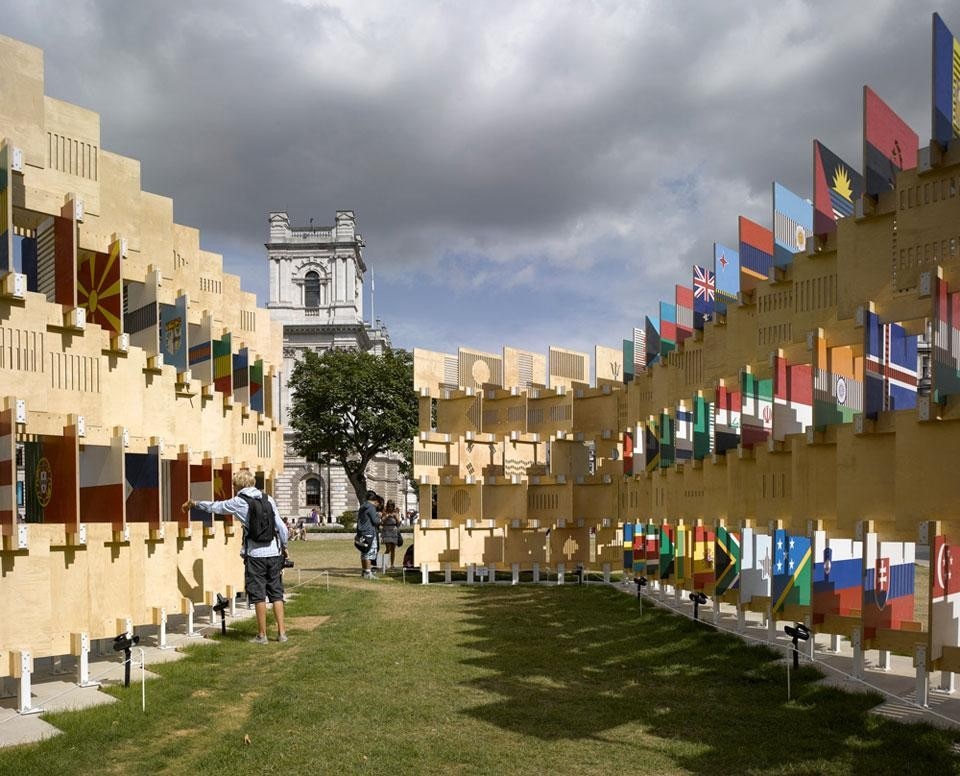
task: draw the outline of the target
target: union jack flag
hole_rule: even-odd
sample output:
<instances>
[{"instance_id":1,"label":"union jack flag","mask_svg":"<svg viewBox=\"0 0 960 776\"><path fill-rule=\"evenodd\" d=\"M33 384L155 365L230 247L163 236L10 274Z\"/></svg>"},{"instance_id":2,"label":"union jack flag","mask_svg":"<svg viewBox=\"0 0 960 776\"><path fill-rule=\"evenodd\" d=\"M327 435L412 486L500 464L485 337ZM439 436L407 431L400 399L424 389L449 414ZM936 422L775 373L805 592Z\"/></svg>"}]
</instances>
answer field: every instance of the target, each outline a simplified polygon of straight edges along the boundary
<instances>
[{"instance_id":1,"label":"union jack flag","mask_svg":"<svg viewBox=\"0 0 960 776\"><path fill-rule=\"evenodd\" d=\"M711 270L701 266L693 265L694 319L694 327L702 330L704 321L708 319L715 311L716 281L715 273Z\"/></svg>"}]
</instances>

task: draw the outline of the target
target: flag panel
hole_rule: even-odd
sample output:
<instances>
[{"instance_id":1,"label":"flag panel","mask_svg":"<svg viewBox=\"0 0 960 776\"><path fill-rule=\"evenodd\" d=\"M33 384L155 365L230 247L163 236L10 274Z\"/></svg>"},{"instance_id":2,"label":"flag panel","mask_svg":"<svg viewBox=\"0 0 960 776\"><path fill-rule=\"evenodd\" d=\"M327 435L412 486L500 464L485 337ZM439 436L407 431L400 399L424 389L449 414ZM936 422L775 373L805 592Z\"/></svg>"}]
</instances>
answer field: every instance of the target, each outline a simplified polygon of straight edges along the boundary
<instances>
[{"instance_id":1,"label":"flag panel","mask_svg":"<svg viewBox=\"0 0 960 776\"><path fill-rule=\"evenodd\" d=\"M740 538L738 533L730 530L724 526L719 526L716 531L715 546L715 594L720 595L728 591L739 589L741 555Z\"/></svg>"},{"instance_id":2,"label":"flag panel","mask_svg":"<svg viewBox=\"0 0 960 776\"><path fill-rule=\"evenodd\" d=\"M813 140L814 232L818 235L825 235L835 231L837 219L853 215L856 200L863 195L863 177L852 167L818 141Z\"/></svg>"},{"instance_id":3,"label":"flag panel","mask_svg":"<svg viewBox=\"0 0 960 776\"><path fill-rule=\"evenodd\" d=\"M932 46L932 79L933 83L932 104L932 137L946 149L952 140L960 135L960 116L957 109L957 96L960 92L960 42L952 34L939 14L933 13Z\"/></svg>"},{"instance_id":4,"label":"flag panel","mask_svg":"<svg viewBox=\"0 0 960 776\"><path fill-rule=\"evenodd\" d=\"M703 330L705 321L712 319L714 313L716 297L716 277L714 271L702 266L694 265L692 281L693 291L694 327Z\"/></svg>"},{"instance_id":5,"label":"flag panel","mask_svg":"<svg viewBox=\"0 0 960 776\"><path fill-rule=\"evenodd\" d=\"M737 301L740 288L740 259L737 251L718 243L714 243L714 268L716 287L716 309L721 312L725 311L725 306L722 310L719 305Z\"/></svg>"},{"instance_id":6,"label":"flag panel","mask_svg":"<svg viewBox=\"0 0 960 776\"><path fill-rule=\"evenodd\" d=\"M863 543L849 538L827 537L826 531L816 531L814 537L813 598L813 624L823 623L827 615L851 617L860 617L863 598Z\"/></svg>"},{"instance_id":7,"label":"flag panel","mask_svg":"<svg viewBox=\"0 0 960 776\"><path fill-rule=\"evenodd\" d=\"M811 600L812 559L811 541L809 537L794 534L782 529L777 529L774 533L774 546L772 584L772 614L782 613L787 606L810 606Z\"/></svg>"},{"instance_id":8,"label":"flag panel","mask_svg":"<svg viewBox=\"0 0 960 776\"><path fill-rule=\"evenodd\" d=\"M800 196L775 181L773 187L774 251L773 262L775 266L784 267L792 263L794 254L806 251L806 239L813 234L813 206L810 201Z\"/></svg>"},{"instance_id":9,"label":"flag panel","mask_svg":"<svg viewBox=\"0 0 960 776\"><path fill-rule=\"evenodd\" d=\"M864 542L864 577L862 610L864 638L874 638L878 629L914 630L915 545L911 542L882 542L876 533L868 533Z\"/></svg>"},{"instance_id":10,"label":"flag panel","mask_svg":"<svg viewBox=\"0 0 960 776\"><path fill-rule=\"evenodd\" d=\"M755 279L765 279L770 276L773 259L774 241L772 231L745 217L739 216L739 253L741 276L741 287L744 287L744 278Z\"/></svg>"},{"instance_id":11,"label":"flag panel","mask_svg":"<svg viewBox=\"0 0 960 776\"><path fill-rule=\"evenodd\" d=\"M929 583L931 607L930 636L932 653L931 658L935 660L942 657L944 647L960 647L960 543L957 535L939 534L934 537L932 550Z\"/></svg>"},{"instance_id":12,"label":"flag panel","mask_svg":"<svg viewBox=\"0 0 960 776\"><path fill-rule=\"evenodd\" d=\"M872 197L895 188L896 173L901 170L916 168L919 143L918 135L868 86L864 86L863 96L864 124L864 139L863 148L865 192Z\"/></svg>"}]
</instances>

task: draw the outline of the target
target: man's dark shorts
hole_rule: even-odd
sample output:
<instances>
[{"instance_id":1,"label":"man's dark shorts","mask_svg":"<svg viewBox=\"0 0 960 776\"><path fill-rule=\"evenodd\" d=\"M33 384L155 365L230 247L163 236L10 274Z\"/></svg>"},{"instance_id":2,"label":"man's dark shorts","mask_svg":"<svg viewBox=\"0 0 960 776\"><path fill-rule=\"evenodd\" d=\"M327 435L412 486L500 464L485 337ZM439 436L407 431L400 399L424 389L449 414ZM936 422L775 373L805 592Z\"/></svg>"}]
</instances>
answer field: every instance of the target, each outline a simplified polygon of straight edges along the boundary
<instances>
[{"instance_id":1,"label":"man's dark shorts","mask_svg":"<svg viewBox=\"0 0 960 776\"><path fill-rule=\"evenodd\" d=\"M249 602L254 604L266 601L274 602L283 600L282 568L283 560L281 556L263 558L247 557L245 563L245 587Z\"/></svg>"}]
</instances>

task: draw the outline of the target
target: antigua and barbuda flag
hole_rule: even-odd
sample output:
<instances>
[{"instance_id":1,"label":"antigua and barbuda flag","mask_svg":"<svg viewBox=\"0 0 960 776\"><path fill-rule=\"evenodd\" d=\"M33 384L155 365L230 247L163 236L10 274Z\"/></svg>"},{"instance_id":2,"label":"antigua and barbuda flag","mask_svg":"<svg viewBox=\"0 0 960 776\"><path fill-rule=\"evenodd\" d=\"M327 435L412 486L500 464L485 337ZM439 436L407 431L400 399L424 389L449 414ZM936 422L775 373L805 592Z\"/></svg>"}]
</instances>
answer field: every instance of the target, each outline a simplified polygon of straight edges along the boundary
<instances>
[{"instance_id":1,"label":"antigua and barbuda flag","mask_svg":"<svg viewBox=\"0 0 960 776\"><path fill-rule=\"evenodd\" d=\"M859 617L863 598L863 543L852 539L837 537L827 537L826 531L816 531L814 535L813 550L814 563L813 574L813 624L823 623L827 615Z\"/></svg>"},{"instance_id":2,"label":"antigua and barbuda flag","mask_svg":"<svg viewBox=\"0 0 960 776\"><path fill-rule=\"evenodd\" d=\"M855 208L855 203L863 194L863 179L860 173L818 141L814 139L813 147L814 233L822 236L836 231L836 221L840 218L852 216Z\"/></svg>"},{"instance_id":3,"label":"antigua and barbuda flag","mask_svg":"<svg viewBox=\"0 0 960 776\"><path fill-rule=\"evenodd\" d=\"M723 526L719 526L716 531L715 546L715 595L720 595L730 590L738 589L740 581L740 571L741 551L739 534Z\"/></svg>"},{"instance_id":4,"label":"antigua and barbuda flag","mask_svg":"<svg viewBox=\"0 0 960 776\"><path fill-rule=\"evenodd\" d=\"M876 533L868 533L863 544L864 560L864 578L862 612L865 638L874 638L878 629L905 630L920 630L920 624L915 621L914 608L915 544L911 542L882 542Z\"/></svg>"},{"instance_id":5,"label":"antigua and barbuda flag","mask_svg":"<svg viewBox=\"0 0 960 776\"><path fill-rule=\"evenodd\" d=\"M863 143L864 175L866 195L875 196L895 188L896 175L900 170L912 169L917 166L919 143L918 135L868 86L863 86L864 139Z\"/></svg>"},{"instance_id":6,"label":"antigua and barbuda flag","mask_svg":"<svg viewBox=\"0 0 960 776\"><path fill-rule=\"evenodd\" d=\"M813 233L813 205L811 201L796 194L779 183L773 182L774 266L785 267L792 263L794 254L806 252L806 241Z\"/></svg>"},{"instance_id":7,"label":"antigua and barbuda flag","mask_svg":"<svg viewBox=\"0 0 960 776\"><path fill-rule=\"evenodd\" d=\"M710 269L694 264L692 281L693 293L694 319L694 328L703 330L705 321L711 320L715 310L716 282L715 273Z\"/></svg>"},{"instance_id":8,"label":"antigua and barbuda flag","mask_svg":"<svg viewBox=\"0 0 960 776\"><path fill-rule=\"evenodd\" d=\"M777 529L774 534L774 547L771 603L773 615L782 613L787 606L809 606L811 602L812 560L811 541L809 537L791 533L782 529Z\"/></svg>"}]
</instances>

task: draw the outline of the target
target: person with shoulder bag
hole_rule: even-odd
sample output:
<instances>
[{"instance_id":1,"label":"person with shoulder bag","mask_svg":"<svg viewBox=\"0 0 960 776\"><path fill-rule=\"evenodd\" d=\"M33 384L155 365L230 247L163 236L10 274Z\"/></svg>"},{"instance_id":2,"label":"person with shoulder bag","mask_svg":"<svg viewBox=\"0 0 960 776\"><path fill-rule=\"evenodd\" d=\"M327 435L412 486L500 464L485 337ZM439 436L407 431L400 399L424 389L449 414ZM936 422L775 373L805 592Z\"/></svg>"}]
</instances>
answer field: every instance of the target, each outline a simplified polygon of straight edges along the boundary
<instances>
[{"instance_id":1,"label":"person with shoulder bag","mask_svg":"<svg viewBox=\"0 0 960 776\"><path fill-rule=\"evenodd\" d=\"M221 501L198 501L188 500L181 507L186 512L194 508L214 514L231 515L237 518L243 527L244 536L243 549L245 572L245 587L248 598L255 606L258 634L252 641L258 644L268 644L266 632L266 615L267 601L271 602L277 624L279 642L287 642L284 619L284 594L282 576L289 536L286 526L280 517L275 500L255 487L255 475L248 469L241 469L233 474L234 497Z\"/></svg>"},{"instance_id":2,"label":"person with shoulder bag","mask_svg":"<svg viewBox=\"0 0 960 776\"><path fill-rule=\"evenodd\" d=\"M382 522L377 510L378 494L372 490L368 490L365 495L366 499L358 511L357 524L357 530L355 538L355 546L360 553L362 576L366 579L375 579L376 577L371 565L376 559L378 551L378 528Z\"/></svg>"}]
</instances>

